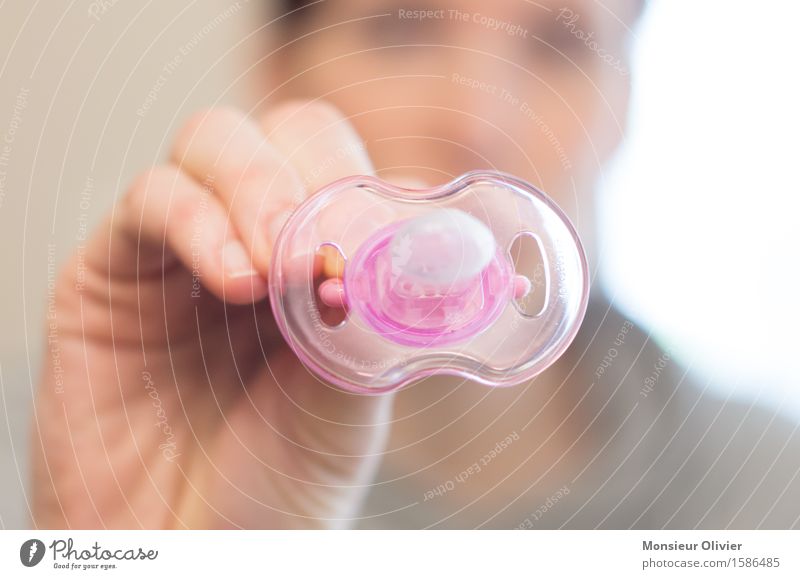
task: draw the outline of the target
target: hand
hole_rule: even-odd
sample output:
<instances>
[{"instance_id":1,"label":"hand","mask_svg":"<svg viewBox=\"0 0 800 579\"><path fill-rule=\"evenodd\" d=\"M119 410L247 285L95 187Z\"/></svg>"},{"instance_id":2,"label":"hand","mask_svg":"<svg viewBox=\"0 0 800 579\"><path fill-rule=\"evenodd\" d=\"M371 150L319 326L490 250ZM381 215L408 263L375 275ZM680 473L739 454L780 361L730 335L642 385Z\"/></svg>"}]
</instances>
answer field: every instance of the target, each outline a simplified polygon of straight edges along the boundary
<instances>
[{"instance_id":1,"label":"hand","mask_svg":"<svg viewBox=\"0 0 800 579\"><path fill-rule=\"evenodd\" d=\"M195 115L177 135L169 164L153 168L137 179L82 253L74 255L58 277L49 351L37 398L33 429L34 525L41 527L102 528L268 528L348 526L371 480L386 438L392 397L347 394L320 382L300 364L279 335L266 297L271 245L286 216L298 202L324 184L347 174L368 174L373 170L356 133L338 112L323 103L292 102L278 107L258 123L231 109L214 109Z\"/></svg>"}]
</instances>

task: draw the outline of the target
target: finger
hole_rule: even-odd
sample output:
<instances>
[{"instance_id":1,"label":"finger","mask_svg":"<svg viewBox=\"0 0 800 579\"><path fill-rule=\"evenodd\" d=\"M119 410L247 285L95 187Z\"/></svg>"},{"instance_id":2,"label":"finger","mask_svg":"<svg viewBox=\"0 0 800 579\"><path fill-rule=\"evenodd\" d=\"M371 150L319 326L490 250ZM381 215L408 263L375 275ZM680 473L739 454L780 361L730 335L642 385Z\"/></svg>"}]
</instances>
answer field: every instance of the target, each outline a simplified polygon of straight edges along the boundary
<instances>
[{"instance_id":1,"label":"finger","mask_svg":"<svg viewBox=\"0 0 800 579\"><path fill-rule=\"evenodd\" d=\"M296 169L307 189L313 192L340 178L355 175L372 175L374 170L363 142L347 119L333 106L322 101L306 101L298 100L281 104L268 112L260 121L269 140ZM317 225L329 241L354 247L375 229L391 220L391 211L377 196L353 188L322 210ZM327 277L341 277L343 262L338 252L323 250L324 270Z\"/></svg>"},{"instance_id":2,"label":"finger","mask_svg":"<svg viewBox=\"0 0 800 579\"><path fill-rule=\"evenodd\" d=\"M226 210L219 201L195 181L174 166L157 166L137 178L126 194L122 205L116 212L116 228L146 256L160 253L175 256L199 283L220 299L237 304L250 303L264 298L267 293L267 283L253 267L249 254L235 231L230 227Z\"/></svg>"},{"instance_id":3,"label":"finger","mask_svg":"<svg viewBox=\"0 0 800 579\"><path fill-rule=\"evenodd\" d=\"M305 189L293 166L267 141L258 124L239 111L227 107L198 113L189 121L176 138L172 153L173 162L200 182L208 184L219 197L252 258L255 267L264 278L268 273L272 244L283 223L294 208L305 196Z\"/></svg>"},{"instance_id":4,"label":"finger","mask_svg":"<svg viewBox=\"0 0 800 579\"><path fill-rule=\"evenodd\" d=\"M320 100L310 101L297 100L280 104L266 113L261 119L261 124L268 138L299 172L306 187L312 192L337 179L351 175L372 175L374 170L363 142L347 119L332 105Z\"/></svg>"}]
</instances>

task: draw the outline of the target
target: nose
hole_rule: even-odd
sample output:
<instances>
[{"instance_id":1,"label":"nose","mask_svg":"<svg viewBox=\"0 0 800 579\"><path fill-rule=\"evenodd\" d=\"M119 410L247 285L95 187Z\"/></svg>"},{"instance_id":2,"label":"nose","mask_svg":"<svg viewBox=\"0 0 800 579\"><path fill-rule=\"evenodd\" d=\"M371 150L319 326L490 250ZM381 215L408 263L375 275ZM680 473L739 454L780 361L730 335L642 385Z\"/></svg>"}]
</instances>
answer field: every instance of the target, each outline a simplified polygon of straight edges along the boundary
<instances>
[{"instance_id":1,"label":"nose","mask_svg":"<svg viewBox=\"0 0 800 579\"><path fill-rule=\"evenodd\" d=\"M433 114L431 120L434 125L433 134L446 135L453 142L449 149L454 157L449 160L455 164L453 168L460 172L475 167L476 163L483 167L502 168L505 161L502 152L515 149L515 123L519 120L518 107L522 92L518 74L508 74L509 68L514 66L495 45L484 45L470 40L450 49L447 78L448 111L444 114Z\"/></svg>"}]
</instances>

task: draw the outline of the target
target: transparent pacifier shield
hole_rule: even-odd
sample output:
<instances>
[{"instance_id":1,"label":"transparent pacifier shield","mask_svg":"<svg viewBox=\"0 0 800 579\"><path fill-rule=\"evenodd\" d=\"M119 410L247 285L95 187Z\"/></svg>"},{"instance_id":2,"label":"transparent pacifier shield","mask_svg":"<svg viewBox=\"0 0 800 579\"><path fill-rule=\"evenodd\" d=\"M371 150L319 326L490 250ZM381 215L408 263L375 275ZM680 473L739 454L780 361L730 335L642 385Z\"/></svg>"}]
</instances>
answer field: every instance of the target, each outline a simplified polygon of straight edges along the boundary
<instances>
[{"instance_id":1,"label":"transparent pacifier shield","mask_svg":"<svg viewBox=\"0 0 800 579\"><path fill-rule=\"evenodd\" d=\"M278 324L289 345L308 367L325 380L354 392L380 392L390 390L431 374L444 373L459 375L493 386L513 385L535 376L558 358L574 337L585 312L588 295L588 274L583 249L571 223L544 194L519 179L496 172L473 172L435 189L412 191L397 188L371 177L351 177L330 184L302 205L288 220L275 244L270 281L270 300ZM544 275L533 291L546 293L542 310L535 316L525 314L512 299L499 300L500 307L488 325L464 326L478 329L453 343L429 341L422 345L400 340L377 330L357 306L349 308L342 322L332 326L323 319L316 291L325 267L320 265L321 248L333 248L347 271L361 249L384 230L405 228L418 241L427 233L447 236L452 229L443 226L442 215L449 215L457 230L472 232L458 241L464 248L453 245L455 258L464 262L456 265L441 261L441 251L402 265L402 274L445 286L468 282L484 266L488 255L494 264L514 265L508 250L519 234L531 236L538 242L544 264ZM493 250L484 247L491 241Z\"/></svg>"}]
</instances>

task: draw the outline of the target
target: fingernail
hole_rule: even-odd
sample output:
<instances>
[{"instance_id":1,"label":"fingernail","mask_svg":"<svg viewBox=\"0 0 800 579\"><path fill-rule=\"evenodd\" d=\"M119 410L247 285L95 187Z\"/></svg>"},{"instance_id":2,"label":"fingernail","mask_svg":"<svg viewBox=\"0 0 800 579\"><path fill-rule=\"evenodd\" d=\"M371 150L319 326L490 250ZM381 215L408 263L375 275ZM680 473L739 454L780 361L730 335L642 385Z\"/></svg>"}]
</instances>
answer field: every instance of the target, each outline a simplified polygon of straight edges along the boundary
<instances>
[{"instance_id":1,"label":"fingernail","mask_svg":"<svg viewBox=\"0 0 800 579\"><path fill-rule=\"evenodd\" d=\"M223 266L227 274L231 278L251 277L259 274L254 268L251 261L243 245L237 241L228 241L222 249L222 256Z\"/></svg>"}]
</instances>

